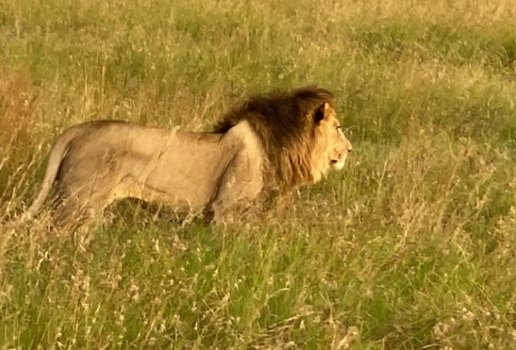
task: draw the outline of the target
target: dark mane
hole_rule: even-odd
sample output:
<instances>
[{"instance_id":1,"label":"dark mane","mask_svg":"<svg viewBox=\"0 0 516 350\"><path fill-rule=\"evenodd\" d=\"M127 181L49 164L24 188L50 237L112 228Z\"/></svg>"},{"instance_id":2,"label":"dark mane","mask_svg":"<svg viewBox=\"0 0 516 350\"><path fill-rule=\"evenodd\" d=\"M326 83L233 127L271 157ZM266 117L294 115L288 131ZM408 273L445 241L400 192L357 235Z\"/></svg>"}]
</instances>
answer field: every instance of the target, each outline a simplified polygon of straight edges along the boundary
<instances>
[{"instance_id":1,"label":"dark mane","mask_svg":"<svg viewBox=\"0 0 516 350\"><path fill-rule=\"evenodd\" d=\"M267 155L270 169L275 173L275 186L283 190L311 180L313 163L308 159L314 140L314 113L325 101L334 107L334 95L325 89L314 86L309 86L290 91L277 91L263 95L256 95L228 112L216 126L214 131L224 133L240 122L247 121L260 139Z\"/></svg>"}]
</instances>

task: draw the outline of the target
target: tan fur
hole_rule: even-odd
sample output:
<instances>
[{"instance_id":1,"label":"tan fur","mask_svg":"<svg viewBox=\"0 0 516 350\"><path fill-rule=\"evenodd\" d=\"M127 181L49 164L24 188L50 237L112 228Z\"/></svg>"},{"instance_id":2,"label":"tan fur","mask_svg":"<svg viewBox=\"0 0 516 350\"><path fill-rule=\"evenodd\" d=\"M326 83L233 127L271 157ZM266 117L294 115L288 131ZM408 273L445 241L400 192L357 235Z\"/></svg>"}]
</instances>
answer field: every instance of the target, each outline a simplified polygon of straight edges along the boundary
<instances>
[{"instance_id":1,"label":"tan fur","mask_svg":"<svg viewBox=\"0 0 516 350\"><path fill-rule=\"evenodd\" d=\"M149 128L118 121L97 121L80 124L67 129L57 140L50 152L47 168L40 192L24 217L31 218L39 211L52 187L56 186L57 194L53 215L57 223L69 222L73 219L94 216L115 200L130 197L169 205L174 210L187 211L192 215L202 215L220 222L241 214L250 207L269 197L284 194L304 184L318 182L331 166L341 168L352 146L339 129L333 106L333 96L326 90L309 87L286 93L277 93L254 97L226 115L213 132L200 133Z\"/></svg>"}]
</instances>

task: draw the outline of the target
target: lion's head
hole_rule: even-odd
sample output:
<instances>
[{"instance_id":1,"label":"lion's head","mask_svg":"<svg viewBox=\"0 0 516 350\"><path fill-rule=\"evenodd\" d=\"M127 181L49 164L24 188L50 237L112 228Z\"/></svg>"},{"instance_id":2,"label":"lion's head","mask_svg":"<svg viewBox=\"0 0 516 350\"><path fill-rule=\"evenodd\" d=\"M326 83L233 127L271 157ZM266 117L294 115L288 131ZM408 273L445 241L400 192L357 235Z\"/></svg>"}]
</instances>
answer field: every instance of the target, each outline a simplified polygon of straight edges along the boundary
<instances>
[{"instance_id":1,"label":"lion's head","mask_svg":"<svg viewBox=\"0 0 516 350\"><path fill-rule=\"evenodd\" d=\"M314 182L319 180L329 169L330 167L339 170L343 168L348 155L352 150L352 146L350 142L346 137L342 131L340 123L336 117L336 111L328 102L324 102L315 112L316 121L315 132L315 140L314 144L318 149L312 153L313 159L313 163L318 165L314 169L318 174L314 172Z\"/></svg>"},{"instance_id":2,"label":"lion's head","mask_svg":"<svg viewBox=\"0 0 516 350\"><path fill-rule=\"evenodd\" d=\"M334 107L334 95L327 90L316 87L305 87L288 92L276 92L253 97L228 113L216 127L216 132L225 132L238 123L247 120L261 141L267 156L269 174L273 175L270 180L281 192L304 184L317 182L328 172L330 168L341 169L352 146L341 130Z\"/></svg>"}]
</instances>

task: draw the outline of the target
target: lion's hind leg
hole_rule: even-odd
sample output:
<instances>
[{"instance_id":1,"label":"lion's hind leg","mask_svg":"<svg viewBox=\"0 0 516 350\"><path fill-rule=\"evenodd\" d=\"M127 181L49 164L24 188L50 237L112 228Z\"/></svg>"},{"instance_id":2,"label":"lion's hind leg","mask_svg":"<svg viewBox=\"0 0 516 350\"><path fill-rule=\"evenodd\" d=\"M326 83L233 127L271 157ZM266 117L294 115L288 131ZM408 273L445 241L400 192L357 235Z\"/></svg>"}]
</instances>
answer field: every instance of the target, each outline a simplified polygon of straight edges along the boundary
<instances>
[{"instance_id":1,"label":"lion's hind leg","mask_svg":"<svg viewBox=\"0 0 516 350\"><path fill-rule=\"evenodd\" d=\"M54 204L53 215L52 214L54 226L58 227L66 227L75 228L86 223L101 214L111 201L110 199L111 195L109 191L93 192L91 186L87 186L79 190L73 191L67 191L59 194L57 199Z\"/></svg>"},{"instance_id":2,"label":"lion's hind leg","mask_svg":"<svg viewBox=\"0 0 516 350\"><path fill-rule=\"evenodd\" d=\"M94 237L94 230L91 229L95 224L94 218L98 216L107 205L107 196L103 196L95 195L88 198L82 193L78 195L72 195L72 194L60 196L55 203L52 218L54 228L58 235L70 236L73 241L75 246L82 252L86 251Z\"/></svg>"}]
</instances>

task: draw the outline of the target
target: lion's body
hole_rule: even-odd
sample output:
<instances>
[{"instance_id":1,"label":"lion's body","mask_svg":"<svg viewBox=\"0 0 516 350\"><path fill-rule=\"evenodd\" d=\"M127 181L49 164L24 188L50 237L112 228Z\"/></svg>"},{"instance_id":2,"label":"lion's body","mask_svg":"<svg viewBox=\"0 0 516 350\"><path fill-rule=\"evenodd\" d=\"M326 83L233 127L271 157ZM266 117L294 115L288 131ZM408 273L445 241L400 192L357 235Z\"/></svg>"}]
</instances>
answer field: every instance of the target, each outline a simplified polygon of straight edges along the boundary
<instances>
[{"instance_id":1,"label":"lion's body","mask_svg":"<svg viewBox=\"0 0 516 350\"><path fill-rule=\"evenodd\" d=\"M59 137L51 149L47 169L40 193L27 212L26 217L33 217L39 210L52 187L56 184L57 196L54 206L54 217L57 222L65 222L77 217L90 217L98 213L115 200L130 197L149 202L163 203L178 211L187 211L191 214L213 216L215 221L223 221L234 215L238 215L272 192L285 193L303 184L317 181L331 167L328 159L316 170L318 160L312 156L321 146L313 143L317 133L302 135L294 132L306 133L305 129L291 130L295 137L277 134L275 140L265 134L276 126L269 124L267 112L250 103L244 111L230 113L215 132L191 132L150 128L119 121L95 121L72 126ZM290 143L297 140L300 145L286 144L280 149L276 143L281 142L283 136ZM315 169L304 169L302 162L309 162L308 166ZM318 96L314 91L309 97L316 101ZM295 147L311 147L304 150L294 150ZM349 151L351 144L341 145ZM327 137L323 135L323 143L328 144ZM284 160L289 164L277 164ZM319 150L320 157L325 150ZM299 119L305 116L292 116Z\"/></svg>"}]
</instances>

